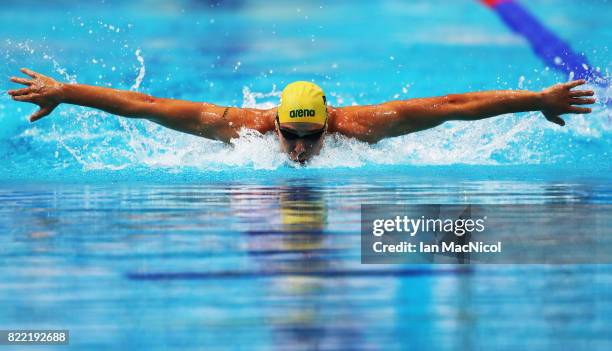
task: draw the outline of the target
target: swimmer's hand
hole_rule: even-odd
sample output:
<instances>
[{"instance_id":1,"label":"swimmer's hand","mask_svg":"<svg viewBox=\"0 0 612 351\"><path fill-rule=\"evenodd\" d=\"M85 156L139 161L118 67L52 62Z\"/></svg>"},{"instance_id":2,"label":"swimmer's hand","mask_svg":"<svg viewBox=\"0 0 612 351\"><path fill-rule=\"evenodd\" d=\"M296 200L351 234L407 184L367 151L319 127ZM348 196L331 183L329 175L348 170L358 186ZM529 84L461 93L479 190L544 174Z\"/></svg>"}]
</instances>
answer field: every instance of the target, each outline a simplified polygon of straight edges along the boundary
<instances>
[{"instance_id":1,"label":"swimmer's hand","mask_svg":"<svg viewBox=\"0 0 612 351\"><path fill-rule=\"evenodd\" d=\"M554 85L542 91L542 104L543 108L541 110L546 119L551 122L564 127L565 121L559 115L568 113L581 114L586 114L592 112L591 108L575 106L578 105L586 105L595 103L596 98L582 98L595 95L593 90L571 90L576 87L585 84L586 80L575 80L575 81Z\"/></svg>"},{"instance_id":2,"label":"swimmer's hand","mask_svg":"<svg viewBox=\"0 0 612 351\"><path fill-rule=\"evenodd\" d=\"M11 81L28 86L25 88L14 90L8 92L15 101L28 102L39 105L40 109L29 117L31 122L38 120L49 114L61 103L94 108L119 116L130 118L146 119L172 129L210 139L226 142L230 142L232 138L238 137L240 129L245 128L254 129L263 134L274 129L274 123L276 112L275 108L263 110L248 108L231 108L208 103L156 97L134 91L130 91L73 83L63 83L28 69L24 68L20 70L33 79L12 77Z\"/></svg>"},{"instance_id":3,"label":"swimmer's hand","mask_svg":"<svg viewBox=\"0 0 612 351\"><path fill-rule=\"evenodd\" d=\"M562 126L566 123L559 116L568 113L591 113L591 108L576 106L593 104L595 99L591 98L595 93L591 90L571 90L576 87L586 83L583 79L556 85L538 92L523 90L500 90L450 94L443 96L390 101L375 105L341 107L334 109L334 117L329 126L329 130L368 142L374 143L383 139L420 131L435 127L447 121L473 121L507 114L534 111L541 111L547 120Z\"/></svg>"},{"instance_id":4,"label":"swimmer's hand","mask_svg":"<svg viewBox=\"0 0 612 351\"><path fill-rule=\"evenodd\" d=\"M13 77L9 78L13 82L28 86L25 88L7 91L15 101L28 102L38 105L41 108L29 117L30 122L36 121L48 115L61 103L62 89L63 84L51 78L23 67L20 71L32 78L32 79Z\"/></svg>"}]
</instances>

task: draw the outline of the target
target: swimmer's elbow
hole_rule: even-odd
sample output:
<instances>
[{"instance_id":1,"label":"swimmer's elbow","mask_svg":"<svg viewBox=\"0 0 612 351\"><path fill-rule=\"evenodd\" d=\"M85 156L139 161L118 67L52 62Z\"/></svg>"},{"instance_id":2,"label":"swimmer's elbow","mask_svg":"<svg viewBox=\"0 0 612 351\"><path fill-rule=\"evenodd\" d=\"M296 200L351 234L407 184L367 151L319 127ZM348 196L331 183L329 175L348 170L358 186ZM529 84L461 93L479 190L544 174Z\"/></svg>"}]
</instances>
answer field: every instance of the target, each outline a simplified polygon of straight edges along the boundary
<instances>
[{"instance_id":1,"label":"swimmer's elbow","mask_svg":"<svg viewBox=\"0 0 612 351\"><path fill-rule=\"evenodd\" d=\"M374 131L368 130L360 133L356 133L352 135L351 136L360 141L365 142L369 144L375 144L384 139L390 136L385 135L381 134L383 133L375 133Z\"/></svg>"},{"instance_id":2,"label":"swimmer's elbow","mask_svg":"<svg viewBox=\"0 0 612 351\"><path fill-rule=\"evenodd\" d=\"M377 144L379 142L386 138L388 138L387 137L380 135L368 135L358 139L371 145Z\"/></svg>"},{"instance_id":3,"label":"swimmer's elbow","mask_svg":"<svg viewBox=\"0 0 612 351\"><path fill-rule=\"evenodd\" d=\"M155 113L162 109L160 99L143 94L138 94L138 95L129 97L128 100L116 105L112 110L113 113L132 118L153 118L159 113Z\"/></svg>"},{"instance_id":4,"label":"swimmer's elbow","mask_svg":"<svg viewBox=\"0 0 612 351\"><path fill-rule=\"evenodd\" d=\"M164 99L156 98L152 96L144 94L140 94L139 99L134 103L132 107L133 111L135 117L140 118L154 117L158 114L157 112L163 108Z\"/></svg>"},{"instance_id":5,"label":"swimmer's elbow","mask_svg":"<svg viewBox=\"0 0 612 351\"><path fill-rule=\"evenodd\" d=\"M462 120L469 119L473 112L471 111L470 100L463 94L449 94L442 97L444 103L441 106L440 114L442 118L438 122L440 124L446 121L455 120Z\"/></svg>"}]
</instances>

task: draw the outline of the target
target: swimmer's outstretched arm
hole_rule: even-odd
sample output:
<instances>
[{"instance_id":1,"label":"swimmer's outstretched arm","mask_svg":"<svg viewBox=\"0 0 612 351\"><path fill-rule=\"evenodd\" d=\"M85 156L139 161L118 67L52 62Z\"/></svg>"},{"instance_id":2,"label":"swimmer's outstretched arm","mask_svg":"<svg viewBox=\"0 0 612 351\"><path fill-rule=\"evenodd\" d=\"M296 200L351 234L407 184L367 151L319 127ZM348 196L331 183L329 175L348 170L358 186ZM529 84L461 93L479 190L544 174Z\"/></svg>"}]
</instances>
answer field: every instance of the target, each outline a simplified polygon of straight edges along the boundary
<instances>
[{"instance_id":1,"label":"swimmer's outstretched arm","mask_svg":"<svg viewBox=\"0 0 612 351\"><path fill-rule=\"evenodd\" d=\"M432 128L447 121L456 120L472 121L510 113L533 111L541 111L547 120L562 126L566 123L558 115L569 113L585 114L591 112L590 108L575 106L595 103L595 98L583 98L594 95L593 90L570 90L585 83L584 79L552 86L540 92L522 91L490 91L448 95L440 97L422 98L387 102L379 105L353 106L334 109L334 118L330 122L330 131L340 133L373 143L385 138L397 136Z\"/></svg>"},{"instance_id":2,"label":"swimmer's outstretched arm","mask_svg":"<svg viewBox=\"0 0 612 351\"><path fill-rule=\"evenodd\" d=\"M207 138L229 142L231 138L237 137L239 130L243 127L255 129L263 133L274 128L274 111L270 110L245 109L224 107L206 103L200 103L181 100L158 98L141 93L79 84L65 84L31 70L24 68L20 70L33 79L12 77L10 81L26 85L26 88L12 90L8 92L14 100L33 103L39 105L40 109L28 118L33 122L47 116L61 103L65 103L90 107L102 110L116 115L133 118L145 118L169 128Z\"/></svg>"}]
</instances>

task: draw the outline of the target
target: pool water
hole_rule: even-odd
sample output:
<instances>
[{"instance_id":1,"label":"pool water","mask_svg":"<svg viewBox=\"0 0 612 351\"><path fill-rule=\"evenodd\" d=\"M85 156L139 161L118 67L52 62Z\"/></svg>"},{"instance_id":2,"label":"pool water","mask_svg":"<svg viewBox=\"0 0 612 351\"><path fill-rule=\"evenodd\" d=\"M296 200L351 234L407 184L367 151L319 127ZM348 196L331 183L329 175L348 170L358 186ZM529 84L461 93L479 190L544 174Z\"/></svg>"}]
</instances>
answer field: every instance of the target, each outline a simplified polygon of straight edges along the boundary
<instances>
[{"instance_id":1,"label":"pool water","mask_svg":"<svg viewBox=\"0 0 612 351\"><path fill-rule=\"evenodd\" d=\"M609 265L360 265L360 203L609 203L612 193L609 182L599 179L583 184L552 179L533 181L501 180L417 180L405 175L366 181L349 177L344 181L316 176L260 181L163 184L58 184L3 186L0 190L3 206L0 218L2 257L0 294L3 307L0 325L18 328L70 328L72 345L84 349L241 349L260 350L345 349L405 349L407 345L419 349L482 349L495 344L497 349L516 349L528 345L531 350L550 350L563 348L603 350L610 348L609 329L612 322L612 270ZM299 211L299 220L288 220L291 211ZM560 232L577 229L559 227Z\"/></svg>"},{"instance_id":2,"label":"pool water","mask_svg":"<svg viewBox=\"0 0 612 351\"><path fill-rule=\"evenodd\" d=\"M612 198L610 151L611 117L609 107L597 103L591 115L567 117L567 127L556 127L536 113L510 115L473 123L451 122L435 129L370 145L330 135L322 154L305 167L292 165L278 150L273 136L246 132L230 146L166 130L149 122L123 119L85 108L62 105L54 114L32 125L24 119L34 108L14 102L2 94L0 106L0 329L71 329L71 348L91 350L126 349L162 350L229 349L267 350L344 349L390 350L409 349L466 350L487 348L548 350L567 349L611 350L612 272L611 265L360 265L360 205L365 203L442 204L611 204ZM267 108L276 105L282 86L294 80L313 80L323 87L332 105L369 104L389 100L485 89L539 89L567 78L543 66L524 41L510 33L493 13L475 1L385 2L225 2L175 1L12 3L0 10L2 76L16 75L23 65L60 79L137 90L154 95L238 106ZM606 1L529 1L528 8L606 74L610 68L610 3ZM599 100L611 97L609 90L596 88ZM2 78L0 91L14 87ZM41 18L30 22L33 12Z\"/></svg>"}]
</instances>

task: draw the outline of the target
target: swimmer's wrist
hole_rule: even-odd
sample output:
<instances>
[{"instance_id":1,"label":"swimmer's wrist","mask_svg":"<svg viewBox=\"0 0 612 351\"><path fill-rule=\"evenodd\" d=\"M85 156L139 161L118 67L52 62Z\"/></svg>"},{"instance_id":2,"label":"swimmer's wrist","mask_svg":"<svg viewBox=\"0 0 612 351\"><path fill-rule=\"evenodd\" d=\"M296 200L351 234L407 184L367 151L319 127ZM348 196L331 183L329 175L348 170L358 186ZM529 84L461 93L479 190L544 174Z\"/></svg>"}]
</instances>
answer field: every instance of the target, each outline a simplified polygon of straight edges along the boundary
<instances>
[{"instance_id":1,"label":"swimmer's wrist","mask_svg":"<svg viewBox=\"0 0 612 351\"><path fill-rule=\"evenodd\" d=\"M533 110L540 110L545 107L545 94L542 90L541 92L533 92L534 96L533 98L534 100L534 106Z\"/></svg>"},{"instance_id":2,"label":"swimmer's wrist","mask_svg":"<svg viewBox=\"0 0 612 351\"><path fill-rule=\"evenodd\" d=\"M58 103L62 103L66 101L66 85L68 84L63 83L59 83L58 92L56 98L56 99Z\"/></svg>"},{"instance_id":3,"label":"swimmer's wrist","mask_svg":"<svg viewBox=\"0 0 612 351\"><path fill-rule=\"evenodd\" d=\"M74 103L75 89L78 89L79 84L69 83L61 83L61 84L58 90L58 97L59 103Z\"/></svg>"}]
</instances>

